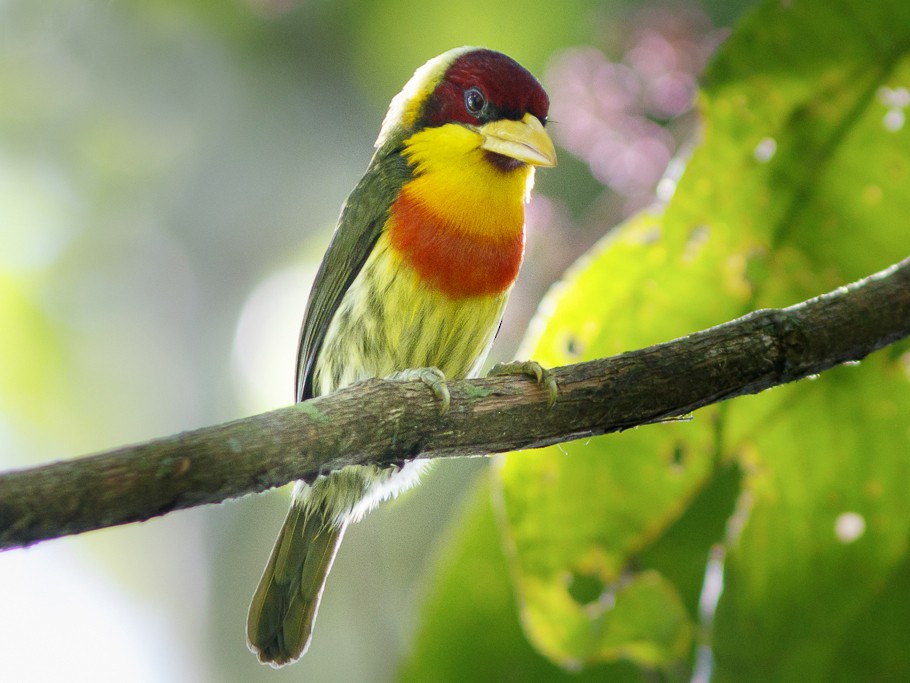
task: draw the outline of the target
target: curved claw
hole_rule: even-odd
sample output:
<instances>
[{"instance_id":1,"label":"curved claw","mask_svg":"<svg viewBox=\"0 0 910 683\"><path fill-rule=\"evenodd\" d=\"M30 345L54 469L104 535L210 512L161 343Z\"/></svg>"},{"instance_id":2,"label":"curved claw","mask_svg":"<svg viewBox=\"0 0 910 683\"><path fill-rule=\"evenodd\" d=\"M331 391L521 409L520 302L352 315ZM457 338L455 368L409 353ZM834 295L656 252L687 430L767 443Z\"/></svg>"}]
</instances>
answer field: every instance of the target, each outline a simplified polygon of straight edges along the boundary
<instances>
[{"instance_id":1,"label":"curved claw","mask_svg":"<svg viewBox=\"0 0 910 683\"><path fill-rule=\"evenodd\" d=\"M408 369L393 373L386 379L406 381L420 380L431 390L435 398L440 403L440 416L445 415L448 411L450 407L451 401L450 393L446 385L446 377L438 368L432 367Z\"/></svg>"},{"instance_id":2,"label":"curved claw","mask_svg":"<svg viewBox=\"0 0 910 683\"><path fill-rule=\"evenodd\" d=\"M559 391L555 376L550 370L543 368L537 361L511 361L513 362L499 363L495 364L487 374L487 376L506 375L523 375L534 379L538 385L545 385L548 391L548 408L554 404L558 396Z\"/></svg>"}]
</instances>

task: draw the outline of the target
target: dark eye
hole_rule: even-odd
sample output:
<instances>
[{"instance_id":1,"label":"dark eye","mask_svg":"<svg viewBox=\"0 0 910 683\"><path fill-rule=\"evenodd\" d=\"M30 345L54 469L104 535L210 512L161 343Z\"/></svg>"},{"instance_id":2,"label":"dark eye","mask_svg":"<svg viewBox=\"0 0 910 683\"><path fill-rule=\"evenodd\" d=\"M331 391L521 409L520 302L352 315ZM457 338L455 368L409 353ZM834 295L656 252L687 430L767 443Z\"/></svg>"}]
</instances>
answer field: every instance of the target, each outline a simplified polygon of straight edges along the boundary
<instances>
[{"instance_id":1,"label":"dark eye","mask_svg":"<svg viewBox=\"0 0 910 683\"><path fill-rule=\"evenodd\" d=\"M474 116L479 116L483 110L486 104L486 100L479 88L473 87L465 91L464 96L465 105L468 112Z\"/></svg>"}]
</instances>

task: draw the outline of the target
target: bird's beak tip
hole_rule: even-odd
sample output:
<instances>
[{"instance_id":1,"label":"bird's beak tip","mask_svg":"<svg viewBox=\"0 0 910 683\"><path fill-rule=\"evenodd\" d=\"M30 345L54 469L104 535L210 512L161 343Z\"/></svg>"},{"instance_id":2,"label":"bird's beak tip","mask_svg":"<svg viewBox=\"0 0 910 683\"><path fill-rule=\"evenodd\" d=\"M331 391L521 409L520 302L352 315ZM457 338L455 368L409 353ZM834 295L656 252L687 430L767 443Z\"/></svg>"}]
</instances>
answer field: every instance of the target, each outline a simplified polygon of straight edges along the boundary
<instances>
[{"instance_id":1,"label":"bird's beak tip","mask_svg":"<svg viewBox=\"0 0 910 683\"><path fill-rule=\"evenodd\" d=\"M481 127L480 132L484 139L481 147L486 150L512 158L534 166L553 167L558 164L554 145L540 120L531 114L527 114L519 121L504 119L491 122Z\"/></svg>"}]
</instances>

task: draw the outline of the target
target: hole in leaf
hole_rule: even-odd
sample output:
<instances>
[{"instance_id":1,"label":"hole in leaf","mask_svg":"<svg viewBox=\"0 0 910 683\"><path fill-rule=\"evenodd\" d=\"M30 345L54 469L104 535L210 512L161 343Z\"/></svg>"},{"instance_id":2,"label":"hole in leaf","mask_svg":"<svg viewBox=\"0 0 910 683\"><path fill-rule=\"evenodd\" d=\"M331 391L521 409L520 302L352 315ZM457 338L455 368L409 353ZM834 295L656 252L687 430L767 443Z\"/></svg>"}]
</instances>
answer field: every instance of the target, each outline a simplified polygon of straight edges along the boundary
<instances>
[{"instance_id":1,"label":"hole in leaf","mask_svg":"<svg viewBox=\"0 0 910 683\"><path fill-rule=\"evenodd\" d=\"M568 587L569 594L579 605L587 605L599 600L604 590L604 585L600 578L593 574L583 574L573 573L572 579Z\"/></svg>"},{"instance_id":2,"label":"hole in leaf","mask_svg":"<svg viewBox=\"0 0 910 683\"><path fill-rule=\"evenodd\" d=\"M567 354L571 357L576 357L580 356L581 352L580 343L577 338L573 336L569 336L566 342L566 346L565 346Z\"/></svg>"},{"instance_id":3,"label":"hole in leaf","mask_svg":"<svg viewBox=\"0 0 910 683\"><path fill-rule=\"evenodd\" d=\"M674 445L671 457L671 461L674 466L683 466L685 463L687 453L686 452L686 446L683 442L678 442Z\"/></svg>"}]
</instances>

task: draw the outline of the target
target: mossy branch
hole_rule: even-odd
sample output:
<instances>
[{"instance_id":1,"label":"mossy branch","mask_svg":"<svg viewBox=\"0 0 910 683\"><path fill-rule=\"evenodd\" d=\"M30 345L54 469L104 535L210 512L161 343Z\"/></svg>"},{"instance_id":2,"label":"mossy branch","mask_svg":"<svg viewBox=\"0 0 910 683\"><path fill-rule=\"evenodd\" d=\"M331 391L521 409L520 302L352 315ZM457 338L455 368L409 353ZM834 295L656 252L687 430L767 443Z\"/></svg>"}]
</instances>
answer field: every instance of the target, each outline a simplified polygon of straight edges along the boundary
<instances>
[{"instance_id":1,"label":"mossy branch","mask_svg":"<svg viewBox=\"0 0 910 683\"><path fill-rule=\"evenodd\" d=\"M451 409L443 418L423 383L371 380L331 395L259 415L97 454L0 475L0 549L24 546L47 539L150 518L178 509L221 501L316 476L348 464L399 464L411 458L474 456L540 446L612 432L686 414L701 407L814 375L847 361L855 361L910 334L910 259L851 285L788 308L760 310L733 321L673 341L605 359L552 369L561 391L553 408L547 408L547 391L524 378L512 376L450 382Z\"/></svg>"}]
</instances>

